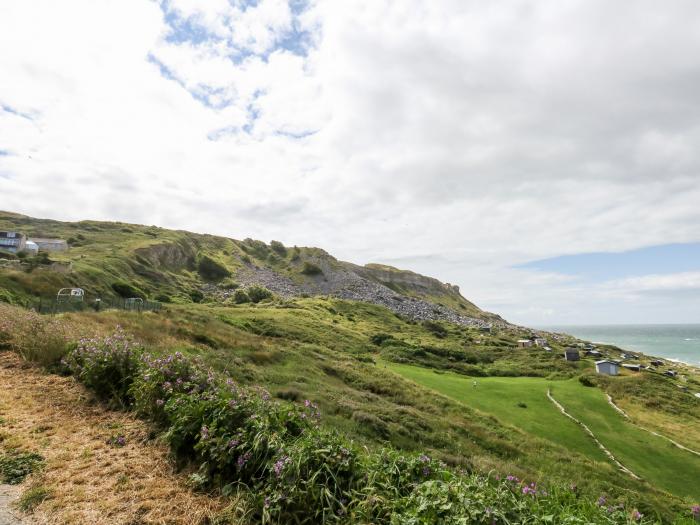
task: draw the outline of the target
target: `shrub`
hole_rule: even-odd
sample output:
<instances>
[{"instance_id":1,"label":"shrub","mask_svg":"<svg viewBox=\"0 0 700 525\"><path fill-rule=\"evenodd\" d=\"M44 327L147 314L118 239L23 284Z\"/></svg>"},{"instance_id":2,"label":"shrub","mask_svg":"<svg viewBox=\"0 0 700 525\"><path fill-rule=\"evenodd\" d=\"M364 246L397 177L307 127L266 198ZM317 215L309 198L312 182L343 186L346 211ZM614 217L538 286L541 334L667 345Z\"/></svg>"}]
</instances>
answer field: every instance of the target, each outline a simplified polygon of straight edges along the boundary
<instances>
[{"instance_id":1,"label":"shrub","mask_svg":"<svg viewBox=\"0 0 700 525\"><path fill-rule=\"evenodd\" d=\"M98 397L104 400L114 402L124 407L129 406L133 401L133 393L131 387L138 370L143 349L119 327L113 334L106 337L85 338L80 340L76 348L71 351L63 361L68 370L82 382L96 393Z\"/></svg>"},{"instance_id":2,"label":"shrub","mask_svg":"<svg viewBox=\"0 0 700 525\"><path fill-rule=\"evenodd\" d=\"M272 298L273 295L271 291L264 287L256 285L252 285L247 290L247 294L251 302L256 303L266 299Z\"/></svg>"},{"instance_id":3,"label":"shrub","mask_svg":"<svg viewBox=\"0 0 700 525\"><path fill-rule=\"evenodd\" d=\"M302 274L311 276L318 275L323 273L322 269L316 264L308 261L305 261L302 268L301 272Z\"/></svg>"},{"instance_id":4,"label":"shrub","mask_svg":"<svg viewBox=\"0 0 700 525\"><path fill-rule=\"evenodd\" d=\"M383 333L379 333L371 336L370 339L371 343L378 346L381 346L384 342L393 340L393 336L389 334Z\"/></svg>"},{"instance_id":5,"label":"shrub","mask_svg":"<svg viewBox=\"0 0 700 525\"><path fill-rule=\"evenodd\" d=\"M244 290L238 289L234 292L233 298L236 304L241 304L248 303L250 302L250 298Z\"/></svg>"},{"instance_id":6,"label":"shrub","mask_svg":"<svg viewBox=\"0 0 700 525\"><path fill-rule=\"evenodd\" d=\"M270 248L281 257L285 257L287 254L287 248L280 242L274 240L270 242Z\"/></svg>"},{"instance_id":7,"label":"shrub","mask_svg":"<svg viewBox=\"0 0 700 525\"><path fill-rule=\"evenodd\" d=\"M596 386L594 379L587 375L580 375L578 379L580 383L584 386L588 387L592 387Z\"/></svg>"},{"instance_id":8,"label":"shrub","mask_svg":"<svg viewBox=\"0 0 700 525\"><path fill-rule=\"evenodd\" d=\"M146 297L145 293L138 288L126 282L122 281L118 281L111 285L112 289L122 298L131 298L136 297L144 299Z\"/></svg>"},{"instance_id":9,"label":"shrub","mask_svg":"<svg viewBox=\"0 0 700 525\"><path fill-rule=\"evenodd\" d=\"M208 388L210 380L207 374L191 360L183 356L179 351L174 354L163 358L157 358L145 354L142 359L142 370L134 379L131 386L131 395L134 400L134 407L138 413L162 425L168 421L164 407L165 403L177 394L203 392Z\"/></svg>"},{"instance_id":10,"label":"shrub","mask_svg":"<svg viewBox=\"0 0 700 525\"><path fill-rule=\"evenodd\" d=\"M199 290L193 290L189 292L189 295L192 301L196 303L200 303L204 298L204 294Z\"/></svg>"},{"instance_id":11,"label":"shrub","mask_svg":"<svg viewBox=\"0 0 700 525\"><path fill-rule=\"evenodd\" d=\"M206 255L202 255L199 259L197 268L200 275L207 280L220 280L230 276L231 272L222 264Z\"/></svg>"},{"instance_id":12,"label":"shrub","mask_svg":"<svg viewBox=\"0 0 700 525\"><path fill-rule=\"evenodd\" d=\"M427 320L422 323L424 328L430 332L435 336L439 338L444 338L449 334L446 328L440 324L433 321Z\"/></svg>"},{"instance_id":13,"label":"shrub","mask_svg":"<svg viewBox=\"0 0 700 525\"><path fill-rule=\"evenodd\" d=\"M218 285L221 289L228 290L233 290L238 289L240 285L236 282L229 278L227 278Z\"/></svg>"},{"instance_id":14,"label":"shrub","mask_svg":"<svg viewBox=\"0 0 700 525\"><path fill-rule=\"evenodd\" d=\"M161 293L155 296L155 300L159 302L166 303L171 303L172 299L169 295Z\"/></svg>"}]
</instances>

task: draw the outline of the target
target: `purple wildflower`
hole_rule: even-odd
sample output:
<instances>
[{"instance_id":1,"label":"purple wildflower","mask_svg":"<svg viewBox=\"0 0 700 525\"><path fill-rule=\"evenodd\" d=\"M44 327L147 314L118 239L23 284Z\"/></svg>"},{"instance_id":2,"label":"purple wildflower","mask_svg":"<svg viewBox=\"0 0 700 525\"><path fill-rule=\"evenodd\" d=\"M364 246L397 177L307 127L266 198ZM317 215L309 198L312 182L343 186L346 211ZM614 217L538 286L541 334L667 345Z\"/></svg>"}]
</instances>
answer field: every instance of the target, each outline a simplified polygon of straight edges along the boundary
<instances>
[{"instance_id":1,"label":"purple wildflower","mask_svg":"<svg viewBox=\"0 0 700 525\"><path fill-rule=\"evenodd\" d=\"M603 507L601 506L605 506L606 502L606 497L601 495L598 499L597 501L597 505Z\"/></svg>"},{"instance_id":2,"label":"purple wildflower","mask_svg":"<svg viewBox=\"0 0 700 525\"><path fill-rule=\"evenodd\" d=\"M276 462L273 467L274 473L275 471L275 475L278 479L280 477L284 468L286 464L290 462L290 458L287 456L283 456L283 457L276 461Z\"/></svg>"},{"instance_id":3,"label":"purple wildflower","mask_svg":"<svg viewBox=\"0 0 700 525\"><path fill-rule=\"evenodd\" d=\"M201 440L207 440L209 437L209 430L207 426L202 426L201 429L200 433L201 435Z\"/></svg>"},{"instance_id":4,"label":"purple wildflower","mask_svg":"<svg viewBox=\"0 0 700 525\"><path fill-rule=\"evenodd\" d=\"M242 469L251 457L251 452L247 452L238 458L237 463L237 468Z\"/></svg>"},{"instance_id":5,"label":"purple wildflower","mask_svg":"<svg viewBox=\"0 0 700 525\"><path fill-rule=\"evenodd\" d=\"M159 399L155 402L158 407L160 407L164 405L164 400L160 399Z\"/></svg>"},{"instance_id":6,"label":"purple wildflower","mask_svg":"<svg viewBox=\"0 0 700 525\"><path fill-rule=\"evenodd\" d=\"M691 508L691 512L694 517L696 518L700 517L700 505L693 505Z\"/></svg>"},{"instance_id":7,"label":"purple wildflower","mask_svg":"<svg viewBox=\"0 0 700 525\"><path fill-rule=\"evenodd\" d=\"M631 514L630 516L632 520L637 521L642 520L640 519L644 516L636 509L634 509Z\"/></svg>"}]
</instances>

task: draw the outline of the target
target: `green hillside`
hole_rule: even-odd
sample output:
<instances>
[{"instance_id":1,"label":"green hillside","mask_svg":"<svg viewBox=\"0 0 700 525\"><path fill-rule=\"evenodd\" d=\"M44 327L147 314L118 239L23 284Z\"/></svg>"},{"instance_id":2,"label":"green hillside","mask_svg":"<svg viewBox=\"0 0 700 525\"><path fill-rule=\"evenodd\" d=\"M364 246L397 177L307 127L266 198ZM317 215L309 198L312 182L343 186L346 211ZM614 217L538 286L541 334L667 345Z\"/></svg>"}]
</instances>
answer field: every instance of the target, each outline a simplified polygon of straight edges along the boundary
<instances>
[{"instance_id":1,"label":"green hillside","mask_svg":"<svg viewBox=\"0 0 700 525\"><path fill-rule=\"evenodd\" d=\"M681 523L699 497L691 480L700 476L698 462L661 442L644 443L640 435L607 405L603 391L635 396L624 377L600 380L592 375L593 357L570 363L561 358L564 348L577 342L568 336L547 334L550 352L541 347L518 348L516 341L533 333L480 310L451 286L417 274L379 265L360 267L339 261L319 248L290 247L248 239L238 240L147 226L89 221L63 223L2 213L0 229L23 231L30 236L67 238L71 249L45 257L17 259L10 257L0 261L0 301L26 307L54 297L58 287L78 286L86 290L85 310L58 316L82 334L107 334L120 325L157 356L180 352L247 387L264 387L280 402L300 403L307 399L319 405L323 428L338 433L371 451L388 447L406 453L426 453L452 467L480 475L490 474L565 486L575 484L581 497L593 502L602 494L661 521ZM654 377L652 392L669 403L657 408L671 421L700 422L700 404L660 371L642 373ZM643 478L641 482L618 470L576 424L562 416L545 397L547 386L551 387L558 400L588 424L620 459ZM92 311L93 298L120 295L160 301L164 308L157 312ZM700 390L697 372L687 368L684 384ZM601 350L611 357L618 357L621 350L608 346ZM653 462L638 458L653 455ZM593 386L584 387L579 377Z\"/></svg>"}]
</instances>

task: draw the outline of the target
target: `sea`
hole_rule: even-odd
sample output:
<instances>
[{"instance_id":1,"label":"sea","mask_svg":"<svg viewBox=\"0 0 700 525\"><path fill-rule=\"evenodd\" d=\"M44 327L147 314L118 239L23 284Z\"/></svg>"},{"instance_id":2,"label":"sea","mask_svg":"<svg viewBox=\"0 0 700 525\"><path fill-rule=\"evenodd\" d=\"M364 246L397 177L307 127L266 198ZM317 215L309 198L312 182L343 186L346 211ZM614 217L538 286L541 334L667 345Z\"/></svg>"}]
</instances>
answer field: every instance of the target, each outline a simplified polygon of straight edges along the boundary
<instances>
[{"instance_id":1,"label":"sea","mask_svg":"<svg viewBox=\"0 0 700 525\"><path fill-rule=\"evenodd\" d=\"M647 324L645 325L577 325L540 327L547 331L567 333L581 339L597 343L604 343L613 344L625 350L641 352L645 354L683 362L700 367L700 324Z\"/></svg>"}]
</instances>

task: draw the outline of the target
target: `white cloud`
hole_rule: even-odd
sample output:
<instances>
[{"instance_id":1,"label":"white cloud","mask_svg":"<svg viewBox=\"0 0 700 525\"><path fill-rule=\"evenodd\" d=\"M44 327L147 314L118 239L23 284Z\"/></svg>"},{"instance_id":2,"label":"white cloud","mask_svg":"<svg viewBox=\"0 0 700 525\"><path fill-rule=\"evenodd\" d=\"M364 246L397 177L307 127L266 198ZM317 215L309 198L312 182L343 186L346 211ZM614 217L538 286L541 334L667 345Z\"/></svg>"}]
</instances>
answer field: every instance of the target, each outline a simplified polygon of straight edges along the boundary
<instances>
[{"instance_id":1,"label":"white cloud","mask_svg":"<svg viewBox=\"0 0 700 525\"><path fill-rule=\"evenodd\" d=\"M220 0L121 1L27 2L17 0L0 3L0 104L32 118L0 110L0 160L3 191L11 193L14 210L49 217L120 219L209 232L318 245L355 262L400 260L415 269L461 285L466 296L519 322L597 315L604 297L592 291L574 305L567 294L582 293L571 282L508 268L530 259L589 251L622 250L647 245L700 240L700 103L697 88L700 77L700 7L692 0L663 5L651 1L540 3L517 0L499 4L457 0L312 2L301 15L282 0L262 0L251 6ZM304 33L306 55L279 46L292 36ZM631 312L648 295L619 295ZM198 31L190 41L172 29Z\"/></svg>"}]
</instances>

